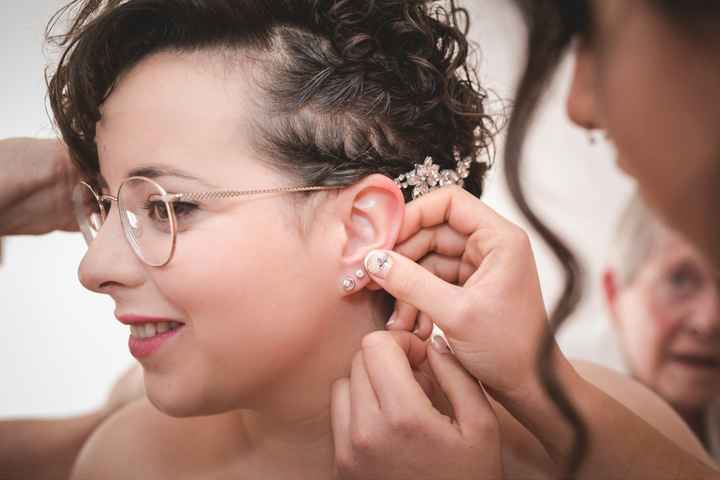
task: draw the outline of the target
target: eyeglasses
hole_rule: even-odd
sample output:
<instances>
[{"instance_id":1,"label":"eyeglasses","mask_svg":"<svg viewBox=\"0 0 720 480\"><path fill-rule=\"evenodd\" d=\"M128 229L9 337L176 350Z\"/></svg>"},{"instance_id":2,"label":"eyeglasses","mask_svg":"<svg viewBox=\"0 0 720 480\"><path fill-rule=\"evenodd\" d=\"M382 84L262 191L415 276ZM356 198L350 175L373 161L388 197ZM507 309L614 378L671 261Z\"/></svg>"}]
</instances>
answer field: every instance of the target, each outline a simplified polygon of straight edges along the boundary
<instances>
[{"instance_id":1,"label":"eyeglasses","mask_svg":"<svg viewBox=\"0 0 720 480\"><path fill-rule=\"evenodd\" d=\"M124 235L138 258L147 265L154 267L161 267L167 265L173 256L177 242L178 220L196 208L199 201L267 194L303 192L330 190L344 188L340 186L285 187L239 191L235 190L226 190L190 193L169 193L158 183L146 177L136 176L125 179L121 184L116 196L98 193L89 183L82 181L73 190L73 200L74 212L81 231L88 246L95 239L108 216L113 201L117 204Z\"/></svg>"}]
</instances>

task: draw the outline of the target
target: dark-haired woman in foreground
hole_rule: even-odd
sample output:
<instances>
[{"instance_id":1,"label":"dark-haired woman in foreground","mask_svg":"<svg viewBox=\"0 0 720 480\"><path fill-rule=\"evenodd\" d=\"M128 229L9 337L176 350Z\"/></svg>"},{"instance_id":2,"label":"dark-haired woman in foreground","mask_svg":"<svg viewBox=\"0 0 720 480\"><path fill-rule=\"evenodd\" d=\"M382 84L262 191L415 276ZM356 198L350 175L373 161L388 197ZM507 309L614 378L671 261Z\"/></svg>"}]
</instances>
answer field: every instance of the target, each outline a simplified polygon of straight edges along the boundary
<instances>
[{"instance_id":1,"label":"dark-haired woman in foreground","mask_svg":"<svg viewBox=\"0 0 720 480\"><path fill-rule=\"evenodd\" d=\"M543 225L528 206L520 184L520 154L532 114L555 69L574 42L576 47L576 64L567 107L572 121L590 130L602 129L617 148L619 166L637 180L643 196L668 222L694 242L720 271L720 222L716 221L720 200L720 48L720 2L698 0L558 0L550 1L516 0L529 24L529 51L527 67L518 92L507 143L506 161L509 185L521 208L558 254L568 274L568 290L551 320L555 327L568 315L579 298L578 269L570 251ZM476 228L463 255L483 260L477 278L493 278L489 273L504 271L508 280L499 296L513 295L520 307L508 308L499 315L489 307L496 306L479 290L475 300L466 299L455 312L434 307L426 297L444 285L428 276L412 283L422 285L423 294L407 293L399 286L385 285L388 290L429 314L447 333L457 357L517 419L538 437L556 462L575 472L576 478L621 479L676 478L720 478L716 470L679 448L621 405L578 376L548 335L540 347L534 342L543 332L545 319L539 295L520 282L534 266L526 242L519 237L516 243L500 241ZM503 321L504 337L493 332L487 318ZM540 348L539 368L535 368L536 349ZM508 363L497 361L504 354Z\"/></svg>"}]
</instances>

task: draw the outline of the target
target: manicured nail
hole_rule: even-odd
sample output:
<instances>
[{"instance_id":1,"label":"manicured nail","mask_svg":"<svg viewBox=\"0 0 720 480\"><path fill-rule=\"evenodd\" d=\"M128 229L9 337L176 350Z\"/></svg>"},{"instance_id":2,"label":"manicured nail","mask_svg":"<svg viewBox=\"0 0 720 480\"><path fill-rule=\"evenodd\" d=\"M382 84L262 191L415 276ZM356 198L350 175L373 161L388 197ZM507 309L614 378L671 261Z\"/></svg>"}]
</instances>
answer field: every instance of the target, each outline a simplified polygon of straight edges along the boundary
<instances>
[{"instance_id":1,"label":"manicured nail","mask_svg":"<svg viewBox=\"0 0 720 480\"><path fill-rule=\"evenodd\" d=\"M380 250L374 250L367 254L364 260L365 267L369 274L376 277L385 278L387 274L392 267L393 261L388 252Z\"/></svg>"},{"instance_id":2,"label":"manicured nail","mask_svg":"<svg viewBox=\"0 0 720 480\"><path fill-rule=\"evenodd\" d=\"M444 354L451 353L449 348L444 338L440 335L434 335L431 343L434 349L440 353Z\"/></svg>"},{"instance_id":3,"label":"manicured nail","mask_svg":"<svg viewBox=\"0 0 720 480\"><path fill-rule=\"evenodd\" d=\"M393 313L389 319L386 324L386 327L389 327L393 325L396 321L396 312L393 312Z\"/></svg>"}]
</instances>

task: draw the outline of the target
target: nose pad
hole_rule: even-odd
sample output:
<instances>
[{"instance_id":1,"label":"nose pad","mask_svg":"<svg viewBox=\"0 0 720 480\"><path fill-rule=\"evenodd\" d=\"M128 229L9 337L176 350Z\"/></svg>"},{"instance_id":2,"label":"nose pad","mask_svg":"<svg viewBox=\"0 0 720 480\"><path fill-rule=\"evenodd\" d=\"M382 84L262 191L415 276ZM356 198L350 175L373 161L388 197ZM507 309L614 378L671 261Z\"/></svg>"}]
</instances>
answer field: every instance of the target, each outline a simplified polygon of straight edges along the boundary
<instances>
[{"instance_id":1,"label":"nose pad","mask_svg":"<svg viewBox=\"0 0 720 480\"><path fill-rule=\"evenodd\" d=\"M113 213L114 209L98 231L94 239L90 244L78 268L78 277L82 285L89 290L99 293L108 293L107 286L116 286L133 287L143 284L145 272L142 263L137 257L125 238L119 215Z\"/></svg>"},{"instance_id":2,"label":"nose pad","mask_svg":"<svg viewBox=\"0 0 720 480\"><path fill-rule=\"evenodd\" d=\"M142 238L143 232L142 224L136 214L128 210L126 213L127 218L127 222L130 227L132 231L133 236L138 240Z\"/></svg>"}]
</instances>

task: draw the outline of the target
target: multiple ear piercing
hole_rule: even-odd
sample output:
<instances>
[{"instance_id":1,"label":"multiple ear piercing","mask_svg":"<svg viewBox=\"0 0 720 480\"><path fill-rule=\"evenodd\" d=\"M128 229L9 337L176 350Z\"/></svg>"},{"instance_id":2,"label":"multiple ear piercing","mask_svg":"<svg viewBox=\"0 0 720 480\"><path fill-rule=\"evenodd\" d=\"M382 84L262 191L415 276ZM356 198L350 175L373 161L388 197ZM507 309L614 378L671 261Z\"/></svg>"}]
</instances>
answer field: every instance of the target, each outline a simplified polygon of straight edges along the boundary
<instances>
[{"instance_id":1,"label":"multiple ear piercing","mask_svg":"<svg viewBox=\"0 0 720 480\"><path fill-rule=\"evenodd\" d=\"M359 280L362 280L369 273L384 279L388 272L393 267L393 260L388 252L380 250L374 250L367 254L363 262L363 267L357 269L354 274L343 277L341 284L344 291L349 293L355 290Z\"/></svg>"},{"instance_id":2,"label":"multiple ear piercing","mask_svg":"<svg viewBox=\"0 0 720 480\"><path fill-rule=\"evenodd\" d=\"M361 268L354 273L354 276L345 276L342 281L342 287L345 292L351 292L356 289L357 284L357 280L363 279L366 275L365 271Z\"/></svg>"}]
</instances>

